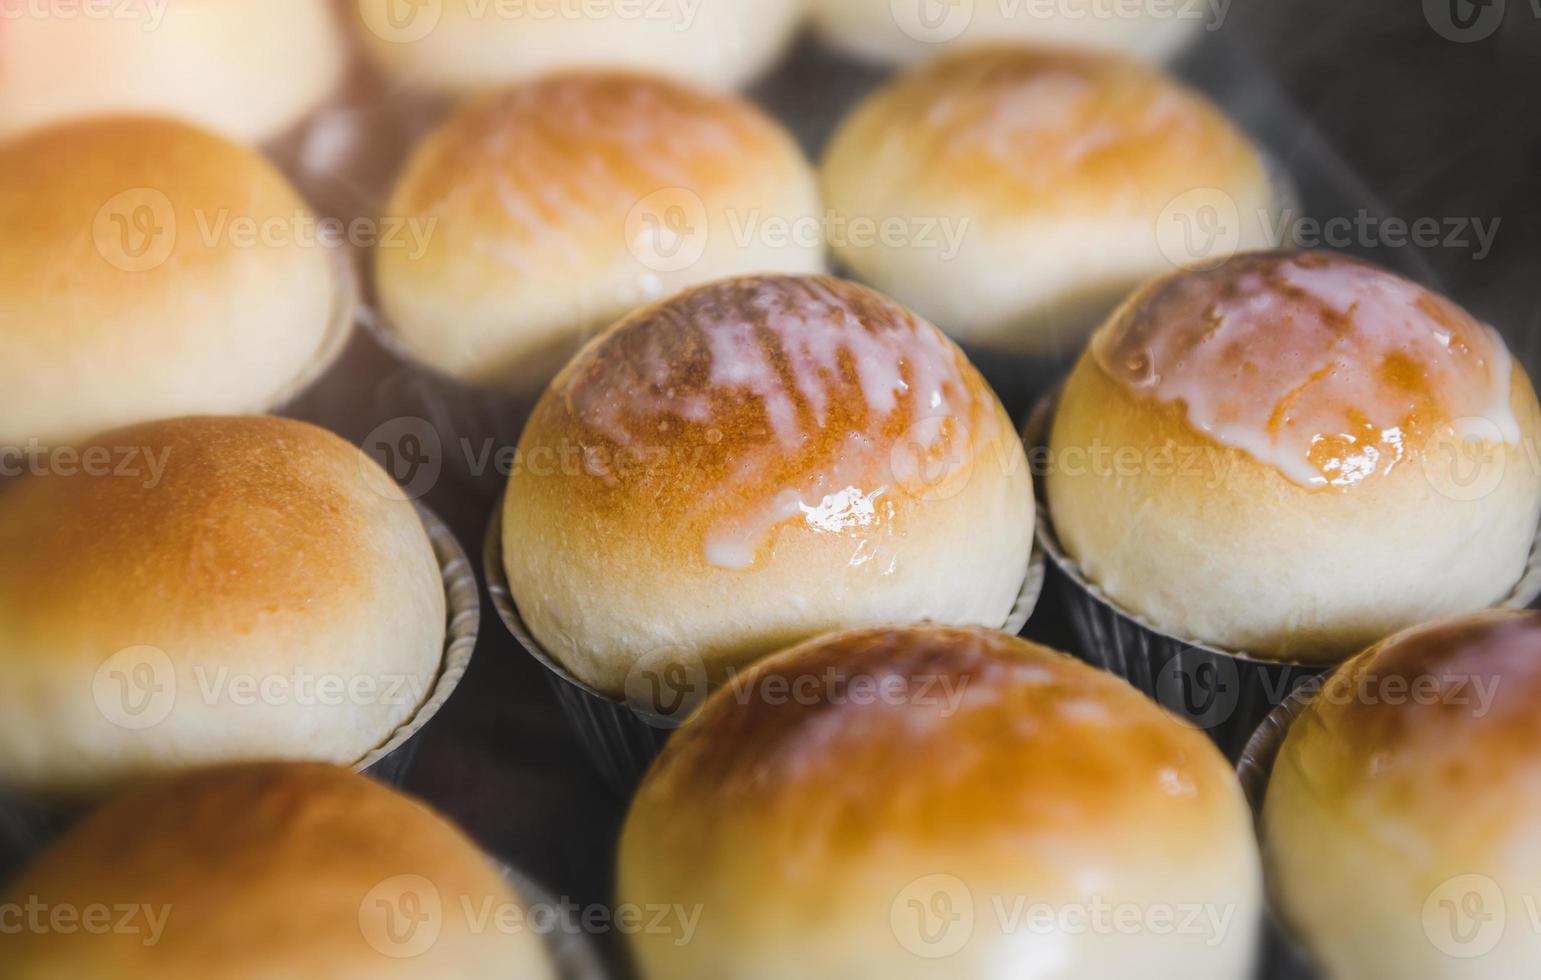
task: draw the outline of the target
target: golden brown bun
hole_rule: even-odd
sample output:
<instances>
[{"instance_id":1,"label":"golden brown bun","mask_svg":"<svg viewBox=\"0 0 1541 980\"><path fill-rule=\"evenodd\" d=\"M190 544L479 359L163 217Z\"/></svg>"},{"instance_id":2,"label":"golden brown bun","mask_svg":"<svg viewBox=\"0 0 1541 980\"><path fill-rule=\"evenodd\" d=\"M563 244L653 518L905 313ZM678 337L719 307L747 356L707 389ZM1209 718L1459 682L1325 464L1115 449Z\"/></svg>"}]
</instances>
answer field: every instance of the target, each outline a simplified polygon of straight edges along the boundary
<instances>
[{"instance_id":1,"label":"golden brown bun","mask_svg":"<svg viewBox=\"0 0 1541 980\"><path fill-rule=\"evenodd\" d=\"M336 89L343 75L346 50L329 4L318 0L139 0L131 3L58 3L56 14L41 2L17 2L0 25L0 136L56 121L106 113L143 112L176 117L251 144L275 136L301 119Z\"/></svg>"},{"instance_id":2,"label":"golden brown bun","mask_svg":"<svg viewBox=\"0 0 1541 980\"><path fill-rule=\"evenodd\" d=\"M1485 613L1411 629L1346 662L1292 727L1275 763L1265 805L1263 831L1279 909L1330 977L1396 977L1410 980L1506 978L1535 975L1541 964L1541 939L1522 917L1541 887L1541 717L1535 709L1541 694L1541 614L1529 611Z\"/></svg>"},{"instance_id":3,"label":"golden brown bun","mask_svg":"<svg viewBox=\"0 0 1541 980\"><path fill-rule=\"evenodd\" d=\"M110 427L181 414L262 411L272 408L319 359L337 300L337 277L327 249L292 232L311 226L305 204L277 170L251 150L175 121L113 116L48 128L0 145L0 225L8 230L0 241L0 358L6 369L0 388L0 447L76 440ZM253 223L271 223L271 237L252 229Z\"/></svg>"},{"instance_id":4,"label":"golden brown bun","mask_svg":"<svg viewBox=\"0 0 1541 980\"><path fill-rule=\"evenodd\" d=\"M204 770L162 781L116 799L70 831L9 888L6 908L41 908L45 925L54 909L109 908L112 927L106 931L33 929L22 919L20 931L6 937L0 975L9 980L58 980L93 977L121 980L403 980L553 978L555 974L539 935L478 922L475 914L523 911L519 898L469 839L433 811L364 777L320 764L255 763Z\"/></svg>"},{"instance_id":5,"label":"golden brown bun","mask_svg":"<svg viewBox=\"0 0 1541 980\"><path fill-rule=\"evenodd\" d=\"M1159 60L1170 58L1204 29L1216 29L1210 5L1165 3L1161 0L1147 0L1141 3L1108 4L1090 0L1056 0L1052 3L958 2L929 7L923 0L812 0L810 6L815 27L828 42L856 56L881 61L911 61L962 48L994 43L1053 44Z\"/></svg>"},{"instance_id":6,"label":"golden brown bun","mask_svg":"<svg viewBox=\"0 0 1541 980\"><path fill-rule=\"evenodd\" d=\"M1181 274L1149 284L1109 319L1071 375L1059 402L1051 439L1047 495L1057 538L1087 576L1115 601L1170 634L1264 657L1330 664L1401 628L1444 615L1480 610L1505 599L1523 572L1541 514L1541 477L1529 461L1541 418L1530 382L1493 334L1445 299L1370 265L1321 253L1270 253L1240 257L1212 272ZM1212 329L1219 303L1259 310L1245 336ZM1326 279L1319 295L1276 277L1286 267L1311 275L1356 277L1348 287ZM1407 330L1384 340L1365 340L1368 303ZM1444 351L1439 336L1456 338L1445 353L1403 365L1385 351L1411 344ZM1267 420L1267 426L1245 426L1224 414L1238 406ZM1353 296L1359 313L1345 315L1333 289ZM1151 363L1149 343L1169 346L1164 362ZM1195 422L1196 405L1213 414Z\"/></svg>"},{"instance_id":7,"label":"golden brown bun","mask_svg":"<svg viewBox=\"0 0 1541 980\"><path fill-rule=\"evenodd\" d=\"M89 796L131 781L204 763L274 757L354 763L387 740L425 698L440 663L446 624L444 589L435 555L413 506L370 458L344 440L306 423L265 417L173 419L110 432L92 441L68 467L20 479L0 493L0 738L0 779L45 796Z\"/></svg>"},{"instance_id":8,"label":"golden brown bun","mask_svg":"<svg viewBox=\"0 0 1541 980\"><path fill-rule=\"evenodd\" d=\"M513 594L535 638L580 680L619 695L633 667L659 657L704 668L714 681L764 654L830 629L920 620L998 626L1006 620L1026 574L1034 516L1026 456L998 399L961 352L930 325L878 293L830 278L752 277L714 283L639 312L590 343L548 388L525 428L504 511L503 556Z\"/></svg>"},{"instance_id":9,"label":"golden brown bun","mask_svg":"<svg viewBox=\"0 0 1541 980\"><path fill-rule=\"evenodd\" d=\"M947 57L900 76L864 101L836 132L821 164L822 187L838 229L851 229L833 242L837 257L860 277L915 308L960 340L1000 349L1046 354L1074 344L1138 283L1175 267L1266 244L1274 193L1265 167L1254 145L1206 98L1156 69L1116 57L1036 48L984 48ZM1221 232L1199 247L1189 245L1190 223L1213 206L1226 210ZM902 222L902 237L861 236L863 223Z\"/></svg>"},{"instance_id":10,"label":"golden brown bun","mask_svg":"<svg viewBox=\"0 0 1541 980\"><path fill-rule=\"evenodd\" d=\"M635 308L700 283L730 275L765 272L816 273L824 269L818 194L811 168L787 132L746 101L643 76L592 73L555 76L471 103L419 146L401 178L386 211L431 229L424 249L380 248L375 253L377 291L390 326L415 358L453 377L537 393L585 339ZM759 221L796 221L810 232L805 240L784 242L749 233Z\"/></svg>"},{"instance_id":11,"label":"golden brown bun","mask_svg":"<svg viewBox=\"0 0 1541 980\"><path fill-rule=\"evenodd\" d=\"M667 745L636 796L620 843L619 898L622 903L677 903L702 910L689 944L667 934L634 936L632 948L646 978L733 976L758 980L778 976L1003 978L1033 975L1051 949L1055 977L1228 978L1246 975L1261 906L1261 878L1247 807L1226 763L1201 732L1149 702L1122 681L1043 647L982 629L919 627L835 634L772 657L715 694ZM1218 917L1181 934L1141 925L1112 931L1069 916L1104 909L1205 909ZM1065 925L1042 931L1044 909Z\"/></svg>"},{"instance_id":12,"label":"golden brown bun","mask_svg":"<svg viewBox=\"0 0 1541 980\"><path fill-rule=\"evenodd\" d=\"M576 3L571 0L522 0L517 4L454 0L422 4L405 13L390 0L359 0L360 34L377 60L409 85L435 90L462 91L492 88L559 71L575 69L617 69L654 72L724 90L742 84L766 70L786 46L802 12L800 0L705 0L629 3L622 0Z\"/></svg>"}]
</instances>

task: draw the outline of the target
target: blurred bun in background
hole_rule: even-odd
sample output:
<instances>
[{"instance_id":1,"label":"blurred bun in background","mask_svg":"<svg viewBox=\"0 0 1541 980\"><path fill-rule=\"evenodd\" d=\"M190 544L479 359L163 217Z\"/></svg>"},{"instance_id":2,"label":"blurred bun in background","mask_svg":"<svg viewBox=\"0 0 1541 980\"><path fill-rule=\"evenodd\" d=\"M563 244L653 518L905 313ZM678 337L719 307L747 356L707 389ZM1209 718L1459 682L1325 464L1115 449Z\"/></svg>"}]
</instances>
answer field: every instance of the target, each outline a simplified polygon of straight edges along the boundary
<instances>
[{"instance_id":1,"label":"blurred bun in background","mask_svg":"<svg viewBox=\"0 0 1541 980\"><path fill-rule=\"evenodd\" d=\"M292 394L325 354L339 304L346 303L336 264L303 200L271 163L247 148L179 122L151 117L104 117L48 127L0 144L0 286L0 445L74 440L114 426L181 414L267 411Z\"/></svg>"},{"instance_id":2,"label":"blurred bun in background","mask_svg":"<svg viewBox=\"0 0 1541 980\"><path fill-rule=\"evenodd\" d=\"M362 37L377 60L409 87L460 92L499 86L566 69L624 69L657 72L690 82L726 90L743 84L769 68L788 43L802 13L802 0L651 0L641 3L630 0L525 0L516 4L455 0L407 5L391 0L358 0Z\"/></svg>"},{"instance_id":3,"label":"blurred bun in background","mask_svg":"<svg viewBox=\"0 0 1541 980\"><path fill-rule=\"evenodd\" d=\"M8 889L5 900L18 910L112 909L111 929L24 929L6 937L4 975L10 980L99 977L120 980L240 980L257 977L325 977L331 980L554 980L557 973L522 901L473 842L426 806L346 770L315 764L256 763L210 769L161 781L114 800L65 835Z\"/></svg>"},{"instance_id":4,"label":"blurred bun in background","mask_svg":"<svg viewBox=\"0 0 1541 980\"><path fill-rule=\"evenodd\" d=\"M1275 203L1268 171L1252 142L1203 96L1155 69L1117 57L1049 49L992 48L963 52L901 75L862 102L838 129L822 161L821 178L836 234L831 235L836 258L856 276L913 307L961 342L1001 351L1046 355L1077 349L1098 320L1140 282L1178 267L1265 245Z\"/></svg>"},{"instance_id":5,"label":"blurred bun in background","mask_svg":"<svg viewBox=\"0 0 1541 980\"><path fill-rule=\"evenodd\" d=\"M913 61L961 48L993 43L1048 44L1130 55L1150 60L1168 59L1203 30L1218 28L1211 6L1147 0L1117 4L1088 0L946 0L808 0L814 23L821 37L850 54L877 61Z\"/></svg>"},{"instance_id":6,"label":"blurred bun in background","mask_svg":"<svg viewBox=\"0 0 1541 980\"><path fill-rule=\"evenodd\" d=\"M154 422L103 434L42 473L21 477L0 496L0 779L34 797L67 801L98 796L117 786L202 764L263 758L297 758L351 765L387 741L425 699L440 665L446 628L446 599L438 563L417 511L375 462L350 443L308 423L265 417L203 417Z\"/></svg>"},{"instance_id":7,"label":"blurred bun in background","mask_svg":"<svg viewBox=\"0 0 1541 980\"><path fill-rule=\"evenodd\" d=\"M1262 907L1262 882L1249 811L1228 764L1202 732L1167 713L1121 680L1069 657L1001 633L978 629L916 627L826 636L768 659L715 694L665 747L633 801L620 844L618 900L627 904L677 903L702 912L690 943L663 932L629 937L642 977L878 977L962 980L1037 976L1230 980L1249 975Z\"/></svg>"},{"instance_id":8,"label":"blurred bun in background","mask_svg":"<svg viewBox=\"0 0 1541 980\"><path fill-rule=\"evenodd\" d=\"M585 347L545 392L523 432L503 514L503 557L513 597L534 638L576 678L612 696L623 693L631 668L660 657L705 669L713 684L758 657L830 629L923 620L997 627L1007 620L1026 576L1034 521L1031 481L1020 440L998 399L963 354L934 327L866 287L824 277L749 277L711 283L634 314Z\"/></svg>"},{"instance_id":9,"label":"blurred bun in background","mask_svg":"<svg viewBox=\"0 0 1541 980\"><path fill-rule=\"evenodd\" d=\"M1055 533L1088 580L1151 625L1177 637L1271 658L1331 664L1402 628L1443 615L1480 610L1506 599L1525 570L1541 514L1541 475L1531 463L1541 418L1531 383L1498 334L1450 300L1384 269L1346 256L1317 252L1275 252L1239 256L1211 271L1174 274L1143 287L1099 330L1064 388L1054 422L1046 487Z\"/></svg>"},{"instance_id":10,"label":"blurred bun in background","mask_svg":"<svg viewBox=\"0 0 1541 980\"><path fill-rule=\"evenodd\" d=\"M0 136L59 120L106 113L152 113L173 116L251 144L277 136L324 101L340 85L346 62L346 47L331 4L317 0L148 0L87 4L65 0L0 0L0 127Z\"/></svg>"},{"instance_id":11,"label":"blurred bun in background","mask_svg":"<svg viewBox=\"0 0 1541 980\"><path fill-rule=\"evenodd\" d=\"M815 176L799 148L780 125L743 100L639 75L586 73L554 76L474 101L429 136L411 157L386 208L388 215L409 218L428 231L424 249L378 248L375 253L375 289L390 330L415 359L457 379L537 393L586 338L639 306L716 277L759 272L814 273L824 270L823 224Z\"/></svg>"},{"instance_id":12,"label":"blurred bun in background","mask_svg":"<svg viewBox=\"0 0 1541 980\"><path fill-rule=\"evenodd\" d=\"M1526 612L1485 613L1415 628L1391 638L1351 660L1336 672L1292 726L1272 769L1261 828L1278 912L1328 976L1347 978L1395 977L1407 980L1490 980L1535 975L1541 966L1541 937L1522 919L1541 886L1541 715L1541 614Z\"/></svg>"}]
</instances>

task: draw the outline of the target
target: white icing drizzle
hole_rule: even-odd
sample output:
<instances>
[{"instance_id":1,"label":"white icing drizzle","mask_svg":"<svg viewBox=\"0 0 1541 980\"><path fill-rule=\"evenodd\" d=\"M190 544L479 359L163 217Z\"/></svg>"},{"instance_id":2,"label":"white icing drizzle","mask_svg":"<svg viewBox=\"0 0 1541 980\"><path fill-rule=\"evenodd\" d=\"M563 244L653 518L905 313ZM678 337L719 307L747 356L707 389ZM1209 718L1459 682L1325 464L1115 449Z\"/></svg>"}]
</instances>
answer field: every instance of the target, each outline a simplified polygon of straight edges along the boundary
<instances>
[{"instance_id":1,"label":"white icing drizzle","mask_svg":"<svg viewBox=\"0 0 1541 980\"><path fill-rule=\"evenodd\" d=\"M655 443L663 419L710 426L725 402L749 402L762 408L769 438L736 446L729 477L701 503L716 510L767 479L775 465L810 450L825 453L826 460L800 477L798 484L763 493L712 524L702 544L707 562L726 569L747 569L778 526L795 519L812 532L838 534L880 526L892 513L891 439L883 430L902 408L914 422L939 417L956 418L959 426L911 425L905 437L925 450L962 432L981 440L994 437L996 420L992 405L982 412L963 372L961 354L935 329L885 299L851 284L815 278L766 277L719 282L691 292L643 314L620 330L628 338L624 355L608 349L616 338L588 350L569 377L565 394L575 416L624 452L642 453ZM680 356L695 336L709 363L694 368L706 376L692 379ZM852 565L884 560L879 546L861 546L852 551Z\"/></svg>"},{"instance_id":2,"label":"white icing drizzle","mask_svg":"<svg viewBox=\"0 0 1541 980\"><path fill-rule=\"evenodd\" d=\"M1433 433L1427 426L1476 417L1491 423L1512 444L1521 436L1510 403L1511 359L1500 337L1449 301L1387 271L1353 259L1321 253L1245 256L1211 272L1187 274L1171 281L1094 341L1093 350L1104 370L1133 389L1164 402L1183 404L1190 425L1225 445L1242 450L1306 487L1351 486L1378 472L1388 472Z\"/></svg>"}]
</instances>

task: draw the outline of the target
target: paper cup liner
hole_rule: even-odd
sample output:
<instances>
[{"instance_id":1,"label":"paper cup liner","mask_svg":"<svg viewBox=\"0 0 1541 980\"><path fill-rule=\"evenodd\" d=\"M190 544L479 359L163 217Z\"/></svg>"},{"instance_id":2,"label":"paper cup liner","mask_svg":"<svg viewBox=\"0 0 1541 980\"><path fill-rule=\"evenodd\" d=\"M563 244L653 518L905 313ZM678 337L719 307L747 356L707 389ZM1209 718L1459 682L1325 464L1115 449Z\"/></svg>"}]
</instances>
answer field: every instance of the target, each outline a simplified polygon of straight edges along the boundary
<instances>
[{"instance_id":1,"label":"paper cup liner","mask_svg":"<svg viewBox=\"0 0 1541 980\"><path fill-rule=\"evenodd\" d=\"M555 918L542 933L556 969L557 980L606 980L611 975L593 939L563 904L545 887L523 873L500 861L493 861L494 865L502 877L515 891L525 908L538 907L551 910Z\"/></svg>"},{"instance_id":2,"label":"paper cup liner","mask_svg":"<svg viewBox=\"0 0 1541 980\"><path fill-rule=\"evenodd\" d=\"M544 668L545 676L582 749L608 786L623 797L631 794L670 735L689 714L686 710L664 717L652 716L627 700L610 696L577 679L539 644L523 620L509 586L503 562L502 531L503 499L500 495L487 528L484 549L484 572L492 605L518 644ZM1011 612L1001 629L1014 634L1020 633L1031 616L1042 590L1046 568L1042 553L1035 546L1024 582Z\"/></svg>"},{"instance_id":3,"label":"paper cup liner","mask_svg":"<svg viewBox=\"0 0 1541 980\"><path fill-rule=\"evenodd\" d=\"M1290 728L1309 706L1320 686L1320 678L1298 688L1262 720L1241 752L1236 771L1259 829L1267 786L1274 763ZM1265 925L1264 956L1260 976L1264 980L1323 980L1323 975L1315 966L1307 950L1289 934L1270 900Z\"/></svg>"},{"instance_id":4,"label":"paper cup liner","mask_svg":"<svg viewBox=\"0 0 1541 980\"><path fill-rule=\"evenodd\" d=\"M416 505L440 566L446 597L447 625L443 659L429 694L410 719L352 767L356 771L393 786L401 786L420 746L422 733L452 695L468 669L479 632L480 598L474 569L452 532L436 515L420 505ZM81 813L31 800L0 787L0 880L1 882L73 823Z\"/></svg>"}]
</instances>

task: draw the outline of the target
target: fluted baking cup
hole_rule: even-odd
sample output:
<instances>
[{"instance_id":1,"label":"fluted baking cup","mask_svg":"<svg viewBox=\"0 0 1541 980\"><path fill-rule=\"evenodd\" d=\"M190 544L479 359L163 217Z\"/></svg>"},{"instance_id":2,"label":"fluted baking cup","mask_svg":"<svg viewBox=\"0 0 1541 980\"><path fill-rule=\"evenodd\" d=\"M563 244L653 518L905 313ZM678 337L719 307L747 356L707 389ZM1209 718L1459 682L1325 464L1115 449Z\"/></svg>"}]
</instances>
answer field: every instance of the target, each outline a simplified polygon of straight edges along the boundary
<instances>
[{"instance_id":1,"label":"fluted baking cup","mask_svg":"<svg viewBox=\"0 0 1541 980\"><path fill-rule=\"evenodd\" d=\"M561 708L587 756L610 788L625 797L634 789L674 728L681 724L706 692L700 678L684 678L670 693L679 695L677 710L658 714L642 710L641 703L610 696L577 679L541 646L528 629L511 594L503 562L502 539L503 497L499 497L486 533L484 551L484 572L492 605L519 645L544 668L544 673ZM1046 575L1043 555L1035 546L1030 559L1028 571L1012 610L1001 629L1014 634L1021 633L1036 606Z\"/></svg>"},{"instance_id":2,"label":"fluted baking cup","mask_svg":"<svg viewBox=\"0 0 1541 980\"><path fill-rule=\"evenodd\" d=\"M542 885L523 873L504 863L494 861L495 866L506 882L511 885L527 910L533 907L550 909L555 919L541 932L554 962L559 980L606 980L611 975L592 938L569 912L567 906Z\"/></svg>"},{"instance_id":3,"label":"fluted baking cup","mask_svg":"<svg viewBox=\"0 0 1541 980\"><path fill-rule=\"evenodd\" d=\"M1321 679L1317 678L1301 686L1263 719L1245 745L1235 767L1259 830L1268 782L1276 759L1291 726L1306 710L1320 688ZM1270 902L1265 931L1264 951L1260 980L1321 980L1322 976L1304 947L1289 934Z\"/></svg>"},{"instance_id":4,"label":"fluted baking cup","mask_svg":"<svg viewBox=\"0 0 1541 980\"><path fill-rule=\"evenodd\" d=\"M452 532L435 514L418 504L417 509L438 560L446 597L447 613L446 638L442 661L428 696L408 721L395 730L384 742L353 766L354 770L391 785L401 786L420 746L422 733L455 691L468 668L476 644L480 621L480 597L473 567ZM0 787L0 882L66 829L80 815L78 811L47 805L27 798L11 790Z\"/></svg>"}]
</instances>

